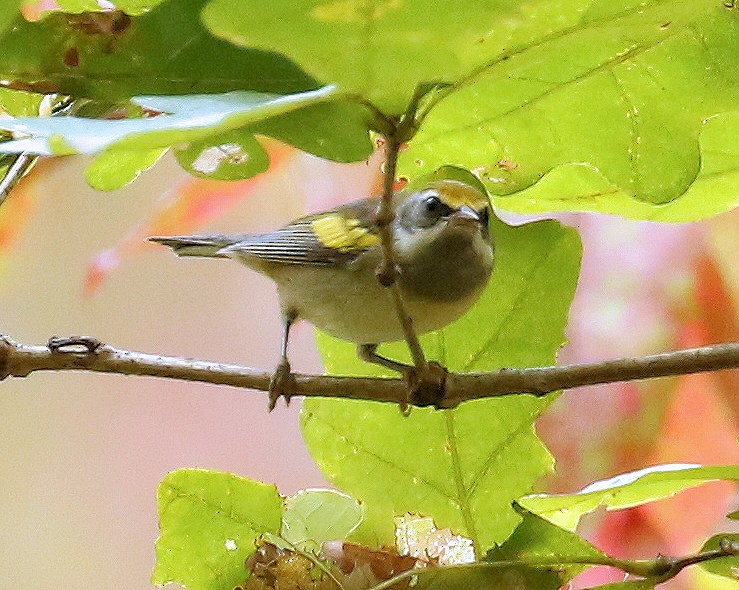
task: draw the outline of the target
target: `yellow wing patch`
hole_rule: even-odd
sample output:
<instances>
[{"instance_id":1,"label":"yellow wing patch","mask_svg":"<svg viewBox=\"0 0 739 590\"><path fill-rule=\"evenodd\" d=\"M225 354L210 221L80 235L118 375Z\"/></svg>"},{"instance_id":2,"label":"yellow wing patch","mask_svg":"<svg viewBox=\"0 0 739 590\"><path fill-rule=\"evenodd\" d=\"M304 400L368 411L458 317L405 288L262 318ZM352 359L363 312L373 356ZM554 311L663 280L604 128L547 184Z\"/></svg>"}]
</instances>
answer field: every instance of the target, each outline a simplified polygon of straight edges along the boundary
<instances>
[{"instance_id":1,"label":"yellow wing patch","mask_svg":"<svg viewBox=\"0 0 739 590\"><path fill-rule=\"evenodd\" d=\"M433 188L439 191L440 194L444 195L444 202L451 207L458 209L465 205L469 206L476 211L480 211L489 205L487 197L474 187L464 183L452 180L443 180L436 182L430 183L427 188Z\"/></svg>"},{"instance_id":2,"label":"yellow wing patch","mask_svg":"<svg viewBox=\"0 0 739 590\"><path fill-rule=\"evenodd\" d=\"M380 237L361 225L359 219L349 218L344 218L339 215L327 215L314 219L311 223L312 229L315 235L324 246L337 250L344 253L367 249L380 242Z\"/></svg>"}]
</instances>

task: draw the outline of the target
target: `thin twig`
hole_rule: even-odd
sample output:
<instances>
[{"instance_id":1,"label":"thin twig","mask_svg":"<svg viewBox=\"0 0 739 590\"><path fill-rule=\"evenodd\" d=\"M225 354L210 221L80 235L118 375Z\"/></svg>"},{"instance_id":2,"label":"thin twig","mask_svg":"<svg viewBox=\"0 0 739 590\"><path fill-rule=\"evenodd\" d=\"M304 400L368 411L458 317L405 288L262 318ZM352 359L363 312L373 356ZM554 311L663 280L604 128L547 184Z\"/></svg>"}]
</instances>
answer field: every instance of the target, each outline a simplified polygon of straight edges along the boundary
<instances>
[{"instance_id":1,"label":"thin twig","mask_svg":"<svg viewBox=\"0 0 739 590\"><path fill-rule=\"evenodd\" d=\"M407 570L371 587L370 590L385 590L393 587L398 583L417 576L435 576L445 571L490 570L512 568L561 569L566 566L580 565L589 566L604 565L614 567L630 574L634 574L649 580L655 584L662 583L674 577L687 566L724 557L739 555L739 544L726 541L720 548L678 558L668 558L661 556L651 560L629 560L612 558L606 555L574 556L556 556L552 558L484 561L472 563L439 567L415 568Z\"/></svg>"},{"instance_id":2,"label":"thin twig","mask_svg":"<svg viewBox=\"0 0 739 590\"><path fill-rule=\"evenodd\" d=\"M476 399L519 394L545 395L554 391L596 384L645 379L718 370L739 368L739 343L728 343L647 356L576 365L502 370L497 372L468 374L449 373L445 383L444 396L436 406L443 408L452 408L465 401ZM72 338L66 342L55 338L52 347L20 344L0 335L0 380L10 377L25 377L36 371L85 371L159 377L268 391L271 374L267 371L235 365L143 353L119 349L99 343L90 338ZM295 396L330 397L400 403L407 402L407 384L400 379L327 376L296 374Z\"/></svg>"},{"instance_id":3,"label":"thin twig","mask_svg":"<svg viewBox=\"0 0 739 590\"><path fill-rule=\"evenodd\" d=\"M0 206L2 206L6 199L18 184L24 176L28 173L38 160L39 156L23 152L14 157L12 163L3 177L0 181Z\"/></svg>"},{"instance_id":4,"label":"thin twig","mask_svg":"<svg viewBox=\"0 0 739 590\"><path fill-rule=\"evenodd\" d=\"M383 191L381 205L377 218L383 251L383 261L377 272L380 283L391 291L398 319L401 324L405 340L409 348L414 366L421 375L426 370L426 360L418 338L413 327L413 323L405 308L397 279L398 274L393 245L394 240L392 225L395 216L392 199L394 192L397 164L401 141L396 127L393 133L386 136L386 156L384 168Z\"/></svg>"},{"instance_id":5,"label":"thin twig","mask_svg":"<svg viewBox=\"0 0 739 590\"><path fill-rule=\"evenodd\" d=\"M664 558L656 560L661 563L665 572L657 576L660 583L674 577L686 567L724 557L731 556L739 556L739 542L732 542L728 536L722 539L718 548L678 558Z\"/></svg>"},{"instance_id":6,"label":"thin twig","mask_svg":"<svg viewBox=\"0 0 739 590\"><path fill-rule=\"evenodd\" d=\"M290 550L300 555L310 561L313 565L319 569L333 581L338 590L347 590L341 582L333 573L326 563L309 551L305 551L301 549L281 536L278 538L289 547Z\"/></svg>"},{"instance_id":7,"label":"thin twig","mask_svg":"<svg viewBox=\"0 0 739 590\"><path fill-rule=\"evenodd\" d=\"M31 170L40 158L38 155L27 152L22 152L13 156L13 160L7 171L0 181L0 206L2 206L7 198L19 183ZM51 116L57 116L69 113L75 107L75 100L70 97L65 96L59 97L56 100L49 95L44 100L50 99L53 103L50 112Z\"/></svg>"}]
</instances>

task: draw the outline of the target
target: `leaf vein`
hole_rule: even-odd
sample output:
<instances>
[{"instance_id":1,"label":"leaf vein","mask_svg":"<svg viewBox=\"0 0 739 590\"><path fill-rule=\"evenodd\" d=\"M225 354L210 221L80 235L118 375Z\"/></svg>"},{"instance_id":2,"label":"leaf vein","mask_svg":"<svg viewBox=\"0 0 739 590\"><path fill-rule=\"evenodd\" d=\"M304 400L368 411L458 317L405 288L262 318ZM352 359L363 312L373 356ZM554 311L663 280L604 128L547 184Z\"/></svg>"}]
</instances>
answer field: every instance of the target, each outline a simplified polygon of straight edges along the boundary
<instances>
[{"instance_id":1,"label":"leaf vein","mask_svg":"<svg viewBox=\"0 0 739 590\"><path fill-rule=\"evenodd\" d=\"M642 46L637 45L623 54L614 57L560 83L555 83L541 92L532 96L525 102L514 106L506 110L488 117L477 118L467 124L432 135L425 139L423 143L429 143L440 137L448 137L454 134L467 132L471 129L475 129L483 125L489 125L521 109L533 107L546 98L561 90L575 85L590 77L602 72L608 72L611 68L624 62L628 59L639 55L652 48L652 45ZM514 76L507 76L513 79Z\"/></svg>"},{"instance_id":2,"label":"leaf vein","mask_svg":"<svg viewBox=\"0 0 739 590\"><path fill-rule=\"evenodd\" d=\"M622 97L627 107L627 116L630 122L629 129L629 144L628 155L631 173L630 174L630 184L634 193L639 177L639 160L641 156L640 148L641 138L639 130L640 126L640 113L625 86L622 79L614 71L610 71L616 85L620 91Z\"/></svg>"},{"instance_id":3,"label":"leaf vein","mask_svg":"<svg viewBox=\"0 0 739 590\"><path fill-rule=\"evenodd\" d=\"M240 518L233 509L227 511L221 506L215 503L209 501L200 495L191 492L187 492L175 485L169 484L171 489L178 494L168 502L166 506L170 506L175 500L182 499L195 500L203 504L208 508L223 515L238 524L249 527L255 532L259 532L262 527L257 525L253 520Z\"/></svg>"},{"instance_id":4,"label":"leaf vein","mask_svg":"<svg viewBox=\"0 0 739 590\"><path fill-rule=\"evenodd\" d=\"M531 423L526 420L522 420L515 429L511 431L507 437L495 448L493 452L489 454L488 458L474 477L470 486L467 491L467 496L472 496L475 492L477 488L492 466L503 454Z\"/></svg>"},{"instance_id":5,"label":"leaf vein","mask_svg":"<svg viewBox=\"0 0 739 590\"><path fill-rule=\"evenodd\" d=\"M470 503L471 494L465 489L465 485L455 430L455 419L454 410L445 412L445 423L447 431L447 437L450 447L453 475L455 482L460 509L465 525L467 534L471 537L474 546L477 552L482 550L476 528L475 522Z\"/></svg>"},{"instance_id":6,"label":"leaf vein","mask_svg":"<svg viewBox=\"0 0 739 590\"><path fill-rule=\"evenodd\" d=\"M464 365L463 372L469 372L475 364L481 357L498 339L503 329L512 315L519 309L524 299L528 294L528 290L521 289L504 317L500 318L497 329L478 349L468 360ZM553 245L536 261L531 265L527 273L523 278L524 282L528 282L535 273L547 262L564 238L561 235Z\"/></svg>"},{"instance_id":7,"label":"leaf vein","mask_svg":"<svg viewBox=\"0 0 739 590\"><path fill-rule=\"evenodd\" d=\"M387 459L376 453L371 451L365 447L359 445L348 436L345 431L340 431L331 423L325 420L318 418L316 414L313 414L312 419L318 421L328 428L339 438L343 438L351 446L361 452L373 458L378 462L407 476L412 480L416 480L443 497L453 501L457 499L443 490L438 486L430 481Z\"/></svg>"}]
</instances>

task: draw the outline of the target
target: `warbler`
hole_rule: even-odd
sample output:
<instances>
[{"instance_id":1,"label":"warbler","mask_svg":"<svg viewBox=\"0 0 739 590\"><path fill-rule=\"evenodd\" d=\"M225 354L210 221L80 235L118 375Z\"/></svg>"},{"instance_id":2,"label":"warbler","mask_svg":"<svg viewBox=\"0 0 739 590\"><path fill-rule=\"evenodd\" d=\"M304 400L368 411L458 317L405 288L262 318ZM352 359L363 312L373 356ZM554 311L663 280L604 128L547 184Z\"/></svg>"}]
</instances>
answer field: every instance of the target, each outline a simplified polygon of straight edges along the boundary
<instances>
[{"instance_id":1,"label":"warbler","mask_svg":"<svg viewBox=\"0 0 739 590\"><path fill-rule=\"evenodd\" d=\"M298 319L304 319L330 335L356 343L360 358L399 370L404 366L374 353L379 343L401 340L404 335L392 295L378 280L377 271L383 261L383 252L377 219L382 199L377 197L355 201L324 212L302 217L275 231L254 234L153 237L149 240L171 247L179 256L198 256L234 259L271 278L276 283L283 317L281 360L276 370L270 394L270 409L281 394L279 382L291 374L287 350L290 326ZM475 303L487 285L493 266L493 245L488 226L490 210L487 197L480 189L456 180L444 179L426 183L419 188L408 188L395 194L392 200L395 216L391 224L398 285L405 309L417 334L440 329L461 316Z\"/></svg>"}]
</instances>

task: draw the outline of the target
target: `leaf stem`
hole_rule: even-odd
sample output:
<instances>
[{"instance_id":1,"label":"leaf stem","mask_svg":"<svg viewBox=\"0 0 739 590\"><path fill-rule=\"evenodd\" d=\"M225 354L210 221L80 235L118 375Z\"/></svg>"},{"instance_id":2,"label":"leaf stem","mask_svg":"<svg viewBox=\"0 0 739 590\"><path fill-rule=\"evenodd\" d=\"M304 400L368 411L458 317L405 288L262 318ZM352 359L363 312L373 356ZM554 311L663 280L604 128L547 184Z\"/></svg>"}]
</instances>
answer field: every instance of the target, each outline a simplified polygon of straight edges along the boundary
<instances>
[{"instance_id":1,"label":"leaf stem","mask_svg":"<svg viewBox=\"0 0 739 590\"><path fill-rule=\"evenodd\" d=\"M362 96L350 94L347 98L366 108L372 115L367 122L369 129L382 135L386 136L393 133L394 129L393 121L373 103Z\"/></svg>"},{"instance_id":2,"label":"leaf stem","mask_svg":"<svg viewBox=\"0 0 739 590\"><path fill-rule=\"evenodd\" d=\"M305 551L301 549L281 536L279 536L280 541L286 544L291 550L307 559L317 567L333 581L338 590L347 590L340 580L336 577L328 566L309 551Z\"/></svg>"}]
</instances>

